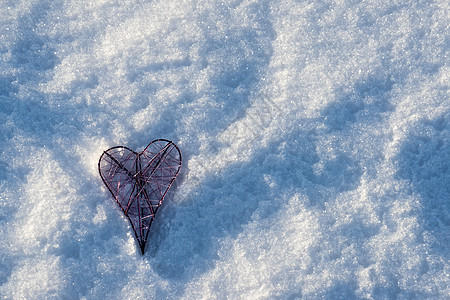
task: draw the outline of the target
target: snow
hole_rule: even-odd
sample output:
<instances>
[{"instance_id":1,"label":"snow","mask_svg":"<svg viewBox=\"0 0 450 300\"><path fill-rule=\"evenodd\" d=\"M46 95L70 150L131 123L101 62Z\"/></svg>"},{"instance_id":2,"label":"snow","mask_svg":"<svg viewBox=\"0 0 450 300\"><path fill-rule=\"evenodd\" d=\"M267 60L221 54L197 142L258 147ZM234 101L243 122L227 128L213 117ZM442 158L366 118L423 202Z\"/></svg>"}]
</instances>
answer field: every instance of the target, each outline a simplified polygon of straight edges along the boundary
<instances>
[{"instance_id":1,"label":"snow","mask_svg":"<svg viewBox=\"0 0 450 300\"><path fill-rule=\"evenodd\" d=\"M299 299L446 299L450 293L450 134L448 1L322 1L266 0L192 1L95 0L91 1L4 0L0 2L0 295L4 299ZM103 150L122 144L139 151L156 138L170 139L180 147L183 155L183 168L152 226L146 254L142 256L129 226L100 179L96 165Z\"/></svg>"}]
</instances>

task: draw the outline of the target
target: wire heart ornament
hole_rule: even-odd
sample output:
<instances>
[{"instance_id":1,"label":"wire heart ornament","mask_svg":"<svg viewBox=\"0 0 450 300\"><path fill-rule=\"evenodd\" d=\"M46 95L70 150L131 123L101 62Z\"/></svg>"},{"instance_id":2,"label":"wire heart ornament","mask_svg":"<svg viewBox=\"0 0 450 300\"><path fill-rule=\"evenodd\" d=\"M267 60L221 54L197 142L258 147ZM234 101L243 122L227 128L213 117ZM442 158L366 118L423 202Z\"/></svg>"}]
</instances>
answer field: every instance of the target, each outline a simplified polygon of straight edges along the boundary
<instances>
[{"instance_id":1,"label":"wire heart ornament","mask_svg":"<svg viewBox=\"0 0 450 300\"><path fill-rule=\"evenodd\" d=\"M142 253L144 254L150 227L158 209L161 205L169 189L172 185L179 172L182 161L180 149L173 142L163 139L158 139L151 142L142 152L138 153L124 146L117 146L104 151L99 160L98 166L100 175L104 183L123 212L128 219L131 225Z\"/></svg>"}]
</instances>

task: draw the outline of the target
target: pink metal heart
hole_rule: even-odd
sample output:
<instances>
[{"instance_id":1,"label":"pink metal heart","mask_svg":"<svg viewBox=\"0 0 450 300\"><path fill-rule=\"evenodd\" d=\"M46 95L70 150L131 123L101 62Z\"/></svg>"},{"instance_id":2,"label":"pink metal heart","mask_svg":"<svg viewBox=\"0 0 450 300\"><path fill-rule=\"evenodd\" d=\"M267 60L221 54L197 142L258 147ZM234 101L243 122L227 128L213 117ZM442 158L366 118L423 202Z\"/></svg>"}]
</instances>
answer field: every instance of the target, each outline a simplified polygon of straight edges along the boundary
<instances>
[{"instance_id":1,"label":"pink metal heart","mask_svg":"<svg viewBox=\"0 0 450 300\"><path fill-rule=\"evenodd\" d=\"M104 151L100 158L98 165L100 176L108 189L125 215L129 220L143 255L151 224L157 211L178 174L180 169L182 160L180 150L173 142L163 139L159 139L150 143L142 152L138 153L124 146L117 146Z\"/></svg>"}]
</instances>

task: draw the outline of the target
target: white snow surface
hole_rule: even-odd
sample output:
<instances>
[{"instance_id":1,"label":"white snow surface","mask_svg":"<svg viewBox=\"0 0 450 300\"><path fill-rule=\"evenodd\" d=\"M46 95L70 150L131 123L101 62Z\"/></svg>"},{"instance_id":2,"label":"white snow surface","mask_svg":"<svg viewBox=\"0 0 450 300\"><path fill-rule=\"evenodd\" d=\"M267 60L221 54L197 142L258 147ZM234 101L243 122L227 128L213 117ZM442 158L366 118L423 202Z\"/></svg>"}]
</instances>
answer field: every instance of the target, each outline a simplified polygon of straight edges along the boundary
<instances>
[{"instance_id":1,"label":"white snow surface","mask_svg":"<svg viewBox=\"0 0 450 300\"><path fill-rule=\"evenodd\" d=\"M2 0L0 6L0 295L2 299L445 299L450 296L450 195L449 2L445 0L375 0L361 1L263 0L259 1L169 0L91 0ZM122 144L139 151L156 138L170 139L180 147L184 158L181 172L153 223L145 256L141 255L131 228L98 175L97 162L104 149Z\"/></svg>"}]
</instances>

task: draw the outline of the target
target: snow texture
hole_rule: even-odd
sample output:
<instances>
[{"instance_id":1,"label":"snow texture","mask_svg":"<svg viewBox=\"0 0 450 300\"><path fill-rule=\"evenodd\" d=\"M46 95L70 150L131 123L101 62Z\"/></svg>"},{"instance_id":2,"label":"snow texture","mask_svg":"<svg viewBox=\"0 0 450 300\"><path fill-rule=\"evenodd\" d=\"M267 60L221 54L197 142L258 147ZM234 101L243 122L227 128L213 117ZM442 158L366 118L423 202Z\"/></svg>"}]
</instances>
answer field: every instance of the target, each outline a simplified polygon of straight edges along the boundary
<instances>
[{"instance_id":1,"label":"snow texture","mask_svg":"<svg viewBox=\"0 0 450 300\"><path fill-rule=\"evenodd\" d=\"M363 1L255 0L95 0L91 1L5 0L0 5L0 298L10 299L447 299L450 294L450 196L449 1L375 0ZM184 163L179 177L153 223L146 254L142 257L129 225L98 176L97 162L104 149L121 144L139 151L155 138L171 139L181 148Z\"/></svg>"}]
</instances>

